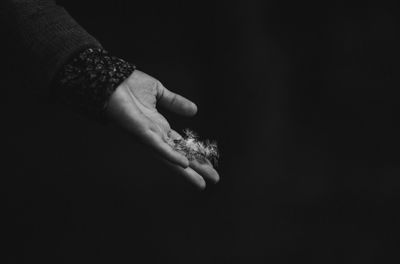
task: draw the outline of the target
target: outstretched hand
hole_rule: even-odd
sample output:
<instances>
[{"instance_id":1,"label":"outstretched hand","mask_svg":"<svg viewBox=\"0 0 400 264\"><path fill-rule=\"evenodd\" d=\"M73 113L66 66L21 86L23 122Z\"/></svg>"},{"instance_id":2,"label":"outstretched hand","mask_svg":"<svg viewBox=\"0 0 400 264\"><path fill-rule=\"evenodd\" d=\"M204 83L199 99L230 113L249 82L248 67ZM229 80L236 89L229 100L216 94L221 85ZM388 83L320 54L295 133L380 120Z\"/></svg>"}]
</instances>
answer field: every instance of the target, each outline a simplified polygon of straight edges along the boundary
<instances>
[{"instance_id":1,"label":"outstretched hand","mask_svg":"<svg viewBox=\"0 0 400 264\"><path fill-rule=\"evenodd\" d=\"M183 97L170 91L166 88L156 79L136 69L116 90L111 96L107 110L109 117L156 152L175 170L180 174L184 176L194 184L202 189L206 186L205 179L215 182L219 182L219 175L209 162L204 163L194 160L189 161L185 156L171 148L167 141L168 135L174 139L178 139L183 138L176 131L172 130L166 118L157 111L157 106L159 105L168 110L186 116L191 116L195 115L197 111L197 107L194 103Z\"/></svg>"}]
</instances>

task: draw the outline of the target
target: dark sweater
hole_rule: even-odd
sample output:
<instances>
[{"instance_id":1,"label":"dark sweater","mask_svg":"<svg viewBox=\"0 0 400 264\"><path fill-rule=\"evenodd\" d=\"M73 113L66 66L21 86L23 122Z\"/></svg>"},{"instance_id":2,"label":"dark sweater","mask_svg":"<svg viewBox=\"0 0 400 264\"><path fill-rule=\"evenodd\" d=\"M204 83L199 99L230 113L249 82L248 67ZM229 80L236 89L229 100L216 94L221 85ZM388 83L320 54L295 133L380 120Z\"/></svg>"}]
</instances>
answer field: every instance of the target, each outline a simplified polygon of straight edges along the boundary
<instances>
[{"instance_id":1,"label":"dark sweater","mask_svg":"<svg viewBox=\"0 0 400 264\"><path fill-rule=\"evenodd\" d=\"M53 0L2 0L0 6L2 23L1 24L6 32L7 36L18 49L19 57L24 59L20 63L24 65L31 85L37 89L42 93L48 94L50 87L55 75L66 62L75 54L89 47L99 48L101 45L96 39L87 32L72 18L64 8L58 5Z\"/></svg>"}]
</instances>

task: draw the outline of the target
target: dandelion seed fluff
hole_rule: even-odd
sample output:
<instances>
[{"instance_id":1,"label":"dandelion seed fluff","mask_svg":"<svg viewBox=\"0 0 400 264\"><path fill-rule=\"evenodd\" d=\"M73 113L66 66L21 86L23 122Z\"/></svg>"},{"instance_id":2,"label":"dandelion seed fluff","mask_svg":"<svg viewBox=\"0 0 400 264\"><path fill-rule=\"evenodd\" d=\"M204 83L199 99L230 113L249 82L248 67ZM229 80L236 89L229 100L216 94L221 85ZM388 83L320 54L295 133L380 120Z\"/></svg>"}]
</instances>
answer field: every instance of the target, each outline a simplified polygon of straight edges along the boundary
<instances>
[{"instance_id":1,"label":"dandelion seed fluff","mask_svg":"<svg viewBox=\"0 0 400 264\"><path fill-rule=\"evenodd\" d=\"M198 138L196 134L192 131L188 129L183 130L184 134L183 139L172 139L168 134L168 143L172 148L178 152L183 154L190 160L196 160L204 164L208 160L215 166L217 166L217 161L219 156L218 151L217 142L213 141L206 140L205 142L201 142Z\"/></svg>"}]
</instances>

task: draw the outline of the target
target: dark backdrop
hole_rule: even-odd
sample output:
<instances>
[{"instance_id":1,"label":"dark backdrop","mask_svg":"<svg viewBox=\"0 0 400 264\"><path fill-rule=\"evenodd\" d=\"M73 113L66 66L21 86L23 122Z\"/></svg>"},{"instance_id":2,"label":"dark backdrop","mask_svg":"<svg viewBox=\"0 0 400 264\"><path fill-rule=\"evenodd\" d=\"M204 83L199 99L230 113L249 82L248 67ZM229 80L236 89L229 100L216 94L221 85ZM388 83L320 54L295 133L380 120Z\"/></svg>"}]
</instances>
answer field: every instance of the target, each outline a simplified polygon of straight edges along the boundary
<instances>
[{"instance_id":1,"label":"dark backdrop","mask_svg":"<svg viewBox=\"0 0 400 264\"><path fill-rule=\"evenodd\" d=\"M74 17L112 53L135 63L143 71L159 79L170 89L186 96L198 104L199 114L190 120L166 113L172 126L179 130L189 126L203 137L217 139L221 153L219 168L221 182L200 193L153 157L136 141L112 126L105 126L78 116L62 106L45 102L29 93L34 89L19 76L22 61L13 62L13 55L2 61L3 95L2 128L5 133L2 151L5 155L1 186L5 202L3 218L8 263L37 262L68 263L273 263L372 263L397 258L399 187L399 107L397 93L399 86L399 20L397 6L377 1L364 1L362 5L352 5L347 2L300 2L296 4L286 1L92 1L60 1Z\"/></svg>"}]
</instances>

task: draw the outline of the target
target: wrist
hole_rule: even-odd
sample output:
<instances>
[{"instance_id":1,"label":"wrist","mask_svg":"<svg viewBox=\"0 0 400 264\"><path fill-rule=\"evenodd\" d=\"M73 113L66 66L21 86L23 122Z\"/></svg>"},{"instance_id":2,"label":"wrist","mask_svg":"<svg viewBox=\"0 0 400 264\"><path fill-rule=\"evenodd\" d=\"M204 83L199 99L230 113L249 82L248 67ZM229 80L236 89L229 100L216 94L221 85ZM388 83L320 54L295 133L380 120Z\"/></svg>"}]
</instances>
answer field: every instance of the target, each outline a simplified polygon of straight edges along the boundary
<instances>
[{"instance_id":1,"label":"wrist","mask_svg":"<svg viewBox=\"0 0 400 264\"><path fill-rule=\"evenodd\" d=\"M107 51L99 48L88 48L77 55L68 62L61 70L56 80L57 92L57 97L80 112L93 117L103 119L111 96L116 89L136 68L134 65L119 58L109 55Z\"/></svg>"}]
</instances>

